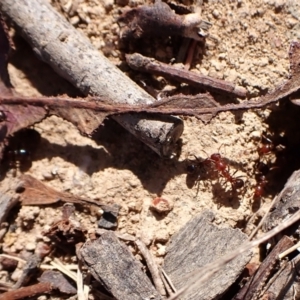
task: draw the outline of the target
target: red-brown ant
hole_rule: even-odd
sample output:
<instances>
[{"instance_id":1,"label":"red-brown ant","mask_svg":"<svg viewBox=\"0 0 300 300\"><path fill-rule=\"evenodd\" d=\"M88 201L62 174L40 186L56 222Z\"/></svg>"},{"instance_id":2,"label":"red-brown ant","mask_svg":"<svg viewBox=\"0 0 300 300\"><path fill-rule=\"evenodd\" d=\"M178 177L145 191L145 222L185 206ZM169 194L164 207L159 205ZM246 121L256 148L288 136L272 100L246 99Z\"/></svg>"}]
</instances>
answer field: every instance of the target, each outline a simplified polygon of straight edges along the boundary
<instances>
[{"instance_id":1,"label":"red-brown ant","mask_svg":"<svg viewBox=\"0 0 300 300\"><path fill-rule=\"evenodd\" d=\"M239 189L243 187L244 185L244 181L240 178L232 176L235 174L231 175L229 171L229 167L226 163L222 157L220 153L215 153L205 160L212 162L214 164L215 168L219 173L220 171L221 176L224 177L227 182L230 182L233 190Z\"/></svg>"},{"instance_id":2,"label":"red-brown ant","mask_svg":"<svg viewBox=\"0 0 300 300\"><path fill-rule=\"evenodd\" d=\"M264 189L267 183L268 183L266 179L266 176L265 175L261 175L257 177L257 184L254 191L254 198L261 198L264 193Z\"/></svg>"},{"instance_id":3,"label":"red-brown ant","mask_svg":"<svg viewBox=\"0 0 300 300\"><path fill-rule=\"evenodd\" d=\"M259 148L258 146L258 153L260 157L261 157L268 154L272 152L276 153L280 152L284 149L287 142L285 136L279 136L276 138L273 137L272 140L268 137L264 135L262 135L262 144Z\"/></svg>"},{"instance_id":4,"label":"red-brown ant","mask_svg":"<svg viewBox=\"0 0 300 300\"><path fill-rule=\"evenodd\" d=\"M275 145L274 144L270 139L263 135L263 140L266 142L262 143L262 144L258 149L259 156L262 156L267 154L271 152L275 149Z\"/></svg>"},{"instance_id":5,"label":"red-brown ant","mask_svg":"<svg viewBox=\"0 0 300 300\"><path fill-rule=\"evenodd\" d=\"M266 177L270 170L269 166L266 163L262 162L258 162L256 166L257 169L259 173L257 175L256 173L256 178L257 184L254 191L254 198L261 198L264 193L264 189L268 182L266 178Z\"/></svg>"},{"instance_id":6,"label":"red-brown ant","mask_svg":"<svg viewBox=\"0 0 300 300\"><path fill-rule=\"evenodd\" d=\"M238 177L234 177L233 175L237 172L235 172L232 176L229 171L229 167L227 165L227 169L223 170L220 171L222 178L223 176L228 183L229 181L231 185L233 190L236 190L241 188L244 187L244 180Z\"/></svg>"},{"instance_id":7,"label":"red-brown ant","mask_svg":"<svg viewBox=\"0 0 300 300\"><path fill-rule=\"evenodd\" d=\"M229 171L229 167L222 157L220 153L214 153L209 157L202 161L200 161L196 156L196 163L188 165L187 170L188 174L192 175L197 174L197 180L199 180L200 176L200 171L201 169L202 171L204 167L209 165L213 165L215 170L219 172L219 173L225 180L231 184L233 190L236 190L241 188L244 186L244 182L241 178L232 176Z\"/></svg>"}]
</instances>

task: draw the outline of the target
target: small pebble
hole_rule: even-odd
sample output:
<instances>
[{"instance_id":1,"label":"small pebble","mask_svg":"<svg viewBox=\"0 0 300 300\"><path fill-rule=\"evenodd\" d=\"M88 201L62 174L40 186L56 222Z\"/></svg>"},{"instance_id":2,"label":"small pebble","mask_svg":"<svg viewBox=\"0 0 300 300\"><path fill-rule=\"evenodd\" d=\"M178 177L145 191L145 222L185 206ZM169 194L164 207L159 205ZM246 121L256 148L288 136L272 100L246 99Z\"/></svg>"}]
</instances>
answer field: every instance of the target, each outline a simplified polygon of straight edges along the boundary
<instances>
[{"instance_id":1,"label":"small pebble","mask_svg":"<svg viewBox=\"0 0 300 300\"><path fill-rule=\"evenodd\" d=\"M162 243L164 243L168 242L169 238L169 233L167 229L166 228L162 228L157 230L156 229L155 236L155 241Z\"/></svg>"},{"instance_id":2,"label":"small pebble","mask_svg":"<svg viewBox=\"0 0 300 300\"><path fill-rule=\"evenodd\" d=\"M133 223L138 223L140 219L140 216L137 214L136 214L134 215L130 218L130 221Z\"/></svg>"},{"instance_id":3,"label":"small pebble","mask_svg":"<svg viewBox=\"0 0 300 300\"><path fill-rule=\"evenodd\" d=\"M152 200L152 202L150 206L150 209L152 209L158 212L159 213L164 213L168 212L172 210L174 205L172 201L168 200L165 199L160 197L156 197L156 198Z\"/></svg>"},{"instance_id":4,"label":"small pebble","mask_svg":"<svg viewBox=\"0 0 300 300\"><path fill-rule=\"evenodd\" d=\"M127 204L130 211L139 212L143 209L142 208L143 202L140 200L135 199L137 200L130 202Z\"/></svg>"},{"instance_id":5,"label":"small pebble","mask_svg":"<svg viewBox=\"0 0 300 300\"><path fill-rule=\"evenodd\" d=\"M220 14L218 10L216 9L214 9L212 13L212 14L217 20L219 18Z\"/></svg>"},{"instance_id":6,"label":"small pebble","mask_svg":"<svg viewBox=\"0 0 300 300\"><path fill-rule=\"evenodd\" d=\"M27 251L34 251L36 247L36 243L34 242L28 242L25 247Z\"/></svg>"},{"instance_id":7,"label":"small pebble","mask_svg":"<svg viewBox=\"0 0 300 300\"><path fill-rule=\"evenodd\" d=\"M166 253L166 246L162 245L158 243L157 246L158 250L157 248L156 255L159 256L164 256Z\"/></svg>"}]
</instances>

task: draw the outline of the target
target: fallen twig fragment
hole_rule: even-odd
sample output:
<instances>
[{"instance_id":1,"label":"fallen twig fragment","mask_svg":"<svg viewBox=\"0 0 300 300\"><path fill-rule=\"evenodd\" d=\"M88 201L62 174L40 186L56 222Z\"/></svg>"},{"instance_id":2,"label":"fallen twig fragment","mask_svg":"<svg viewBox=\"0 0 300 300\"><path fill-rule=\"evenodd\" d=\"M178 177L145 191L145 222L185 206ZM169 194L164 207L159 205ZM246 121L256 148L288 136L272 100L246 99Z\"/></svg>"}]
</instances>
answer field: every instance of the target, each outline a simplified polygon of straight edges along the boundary
<instances>
[{"instance_id":1,"label":"fallen twig fragment","mask_svg":"<svg viewBox=\"0 0 300 300\"><path fill-rule=\"evenodd\" d=\"M22 271L22 274L16 283L13 287L13 289L17 289L24 285L26 285L29 281L33 275L35 275L36 272L41 262L41 260L42 258L37 255L33 254L28 258L24 267Z\"/></svg>"},{"instance_id":2,"label":"fallen twig fragment","mask_svg":"<svg viewBox=\"0 0 300 300\"><path fill-rule=\"evenodd\" d=\"M4 293L0 296L0 300L14 300L23 299L29 297L33 297L45 294L49 294L53 289L51 283L47 282L41 282L43 283L38 283L33 285L20 288L16 290L12 290Z\"/></svg>"},{"instance_id":3,"label":"fallen twig fragment","mask_svg":"<svg viewBox=\"0 0 300 300\"><path fill-rule=\"evenodd\" d=\"M72 26L66 19L55 10L47 0L24 0L20 2L13 0L1 0L0 5L0 10L12 19L23 36L34 49L36 54L49 65L61 76L70 82L84 94L103 97L110 101L111 105L126 103L133 106L155 102L155 99L148 94L123 73L96 49L86 37ZM183 122L178 118L171 116L160 116L148 119L146 115L125 115L112 117L125 128L161 156L169 156L172 152L176 142L182 133L183 129ZM70 109L70 107L62 107L58 109L57 114L72 122L77 123L77 127L82 132L89 135L103 122L105 116L95 111L87 110ZM0 105L0 110L5 109Z\"/></svg>"},{"instance_id":4,"label":"fallen twig fragment","mask_svg":"<svg viewBox=\"0 0 300 300\"><path fill-rule=\"evenodd\" d=\"M157 290L162 296L166 296L166 293L163 282L162 281L159 273L160 273L158 268L151 253L150 252L142 241L138 239L136 239L135 243L143 256L147 264L147 265L152 277L152 279Z\"/></svg>"},{"instance_id":5,"label":"fallen twig fragment","mask_svg":"<svg viewBox=\"0 0 300 300\"><path fill-rule=\"evenodd\" d=\"M293 242L289 237L283 236L282 238L267 257L264 260L257 271L247 282L244 286L234 298L234 300L248 300L253 299L253 296L258 295L262 290L269 279L272 270L275 271L275 264L278 263L278 257L279 253L292 246Z\"/></svg>"},{"instance_id":6,"label":"fallen twig fragment","mask_svg":"<svg viewBox=\"0 0 300 300\"><path fill-rule=\"evenodd\" d=\"M10 193L10 194L1 192L0 195L0 224L4 222L12 208L19 202L19 197Z\"/></svg>"},{"instance_id":7,"label":"fallen twig fragment","mask_svg":"<svg viewBox=\"0 0 300 300\"><path fill-rule=\"evenodd\" d=\"M121 28L121 34L120 32L121 39L129 40L133 38L139 38L143 36L168 36L177 35L186 37L201 41L207 36L207 32L211 25L209 22L202 20L199 13L192 13L184 15L178 15L165 3L160 0L156 0L153 5L145 5L125 11L122 16L117 20Z\"/></svg>"},{"instance_id":8,"label":"fallen twig fragment","mask_svg":"<svg viewBox=\"0 0 300 300\"><path fill-rule=\"evenodd\" d=\"M293 215L300 207L300 203L299 199L300 195L300 170L293 172L288 181L281 192L275 197L274 203L271 209L271 211L267 216L265 220L262 228L265 232L270 230L280 224L285 220ZM298 230L295 227L294 230Z\"/></svg>"},{"instance_id":9,"label":"fallen twig fragment","mask_svg":"<svg viewBox=\"0 0 300 300\"><path fill-rule=\"evenodd\" d=\"M292 300L299 299L300 295L300 287L298 277L299 279L300 261L300 255L298 255L290 261L286 263L284 263L280 269L270 281L267 286L264 290L259 299L277 299Z\"/></svg>"},{"instance_id":10,"label":"fallen twig fragment","mask_svg":"<svg viewBox=\"0 0 300 300\"><path fill-rule=\"evenodd\" d=\"M222 93L226 93L240 98L245 98L247 92L245 88L236 86L235 84L222 80L203 75L190 71L169 65L141 55L142 54L135 53L126 55L126 60L128 64L132 69L144 72L152 73L152 74L165 76L180 82L184 82L191 85L211 91Z\"/></svg>"},{"instance_id":11,"label":"fallen twig fragment","mask_svg":"<svg viewBox=\"0 0 300 300\"><path fill-rule=\"evenodd\" d=\"M132 113L168 114L194 116L197 117L204 114L211 114L214 116L219 113L225 111L244 110L264 107L283 98L279 97L276 99L270 99L260 98L256 101L247 101L237 104L230 104L219 106L212 106L211 104L203 107L203 103L211 103L214 101L211 95L207 94L199 94L194 96L178 95L176 97L164 98L152 104L143 106L119 105L109 105L102 99L98 97L78 98L74 99L66 97L0 97L0 103L14 105L20 104L27 105L29 104L38 106L47 107L50 109L50 114L54 114L64 118L61 114L56 111L53 111L55 107L61 108L65 107L74 108L87 109L106 113L105 116ZM104 102L99 102L100 99Z\"/></svg>"}]
</instances>

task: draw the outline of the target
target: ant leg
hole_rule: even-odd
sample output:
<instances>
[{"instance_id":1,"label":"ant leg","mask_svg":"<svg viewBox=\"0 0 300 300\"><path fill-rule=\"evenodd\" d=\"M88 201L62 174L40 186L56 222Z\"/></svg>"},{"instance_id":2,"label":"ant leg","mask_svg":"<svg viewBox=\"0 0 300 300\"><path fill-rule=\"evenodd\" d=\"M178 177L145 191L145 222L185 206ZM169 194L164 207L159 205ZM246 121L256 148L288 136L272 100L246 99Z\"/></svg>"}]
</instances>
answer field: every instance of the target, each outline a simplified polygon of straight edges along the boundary
<instances>
[{"instance_id":1,"label":"ant leg","mask_svg":"<svg viewBox=\"0 0 300 300\"><path fill-rule=\"evenodd\" d=\"M198 196L200 188L200 178L197 178L197 189L196 193L195 198Z\"/></svg>"}]
</instances>

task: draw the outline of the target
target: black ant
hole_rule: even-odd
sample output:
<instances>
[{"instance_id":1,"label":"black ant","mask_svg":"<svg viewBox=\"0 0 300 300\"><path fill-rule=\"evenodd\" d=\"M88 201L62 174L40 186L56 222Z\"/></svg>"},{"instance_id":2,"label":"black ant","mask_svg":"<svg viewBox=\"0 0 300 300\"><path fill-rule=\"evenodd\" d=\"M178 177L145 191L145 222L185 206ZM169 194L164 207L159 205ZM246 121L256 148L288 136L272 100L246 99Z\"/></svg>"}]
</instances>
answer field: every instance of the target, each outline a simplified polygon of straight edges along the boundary
<instances>
[{"instance_id":1,"label":"black ant","mask_svg":"<svg viewBox=\"0 0 300 300\"><path fill-rule=\"evenodd\" d=\"M200 161L198 157L194 156L196 160L194 160L196 161L187 165L186 170L189 175L196 175L196 173L198 178L199 175L200 168L201 170L203 166L202 165L203 161Z\"/></svg>"},{"instance_id":2,"label":"black ant","mask_svg":"<svg viewBox=\"0 0 300 300\"><path fill-rule=\"evenodd\" d=\"M33 129L24 129L15 133L13 137L10 138L8 144L4 150L2 162L7 164L8 167L21 167L22 169L30 166L31 164L31 155L36 149L40 141L40 134Z\"/></svg>"},{"instance_id":3,"label":"black ant","mask_svg":"<svg viewBox=\"0 0 300 300\"><path fill-rule=\"evenodd\" d=\"M205 166L205 160L201 160L197 157L195 156L194 155L195 159L194 161L189 160L188 159L189 163L186 167L187 175L188 173L187 182L188 186L192 187L196 182L198 185L198 191L199 189L200 177L201 179L202 175L206 173Z\"/></svg>"}]
</instances>

